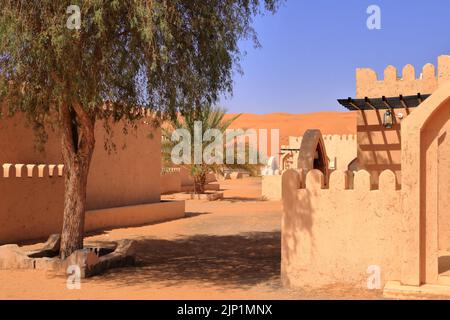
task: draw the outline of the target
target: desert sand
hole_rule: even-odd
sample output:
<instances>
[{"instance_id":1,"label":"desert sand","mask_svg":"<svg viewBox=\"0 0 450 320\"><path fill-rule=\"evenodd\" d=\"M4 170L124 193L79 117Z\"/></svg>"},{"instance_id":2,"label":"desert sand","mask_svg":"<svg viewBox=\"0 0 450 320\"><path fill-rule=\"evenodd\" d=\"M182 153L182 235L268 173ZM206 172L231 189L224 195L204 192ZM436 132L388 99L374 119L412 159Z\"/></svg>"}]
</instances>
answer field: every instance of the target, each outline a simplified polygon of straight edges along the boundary
<instances>
[{"instance_id":1,"label":"desert sand","mask_svg":"<svg viewBox=\"0 0 450 320\"><path fill-rule=\"evenodd\" d=\"M349 112L343 110L343 112L322 112L303 114L275 113L261 115L244 113L237 119L233 123L230 128L236 129L240 128L245 129L280 129L280 144L287 144L289 136L302 136L307 129L320 129L323 134L356 134L356 128L357 114L354 112ZM227 117L231 117L236 116L236 114L227 114Z\"/></svg>"}]
</instances>

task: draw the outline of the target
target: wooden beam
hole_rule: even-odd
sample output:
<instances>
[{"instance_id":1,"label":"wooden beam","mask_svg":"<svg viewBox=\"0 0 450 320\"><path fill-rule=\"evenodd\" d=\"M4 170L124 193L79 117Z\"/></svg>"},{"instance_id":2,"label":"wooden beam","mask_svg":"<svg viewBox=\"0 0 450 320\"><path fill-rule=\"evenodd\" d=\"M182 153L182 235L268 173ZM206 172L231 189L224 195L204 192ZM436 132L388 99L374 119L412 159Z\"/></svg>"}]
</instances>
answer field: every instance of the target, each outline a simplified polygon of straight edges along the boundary
<instances>
[{"instance_id":1,"label":"wooden beam","mask_svg":"<svg viewBox=\"0 0 450 320\"><path fill-rule=\"evenodd\" d=\"M362 111L353 101L353 100L350 96L348 99L348 102L351 106L360 111Z\"/></svg>"},{"instance_id":2,"label":"wooden beam","mask_svg":"<svg viewBox=\"0 0 450 320\"><path fill-rule=\"evenodd\" d=\"M365 103L374 110L377 110L374 105L369 101L371 100L367 97L365 97Z\"/></svg>"},{"instance_id":3,"label":"wooden beam","mask_svg":"<svg viewBox=\"0 0 450 320\"><path fill-rule=\"evenodd\" d=\"M419 103L420 105L423 101L421 94L422 93L418 93L417 95Z\"/></svg>"},{"instance_id":4,"label":"wooden beam","mask_svg":"<svg viewBox=\"0 0 450 320\"><path fill-rule=\"evenodd\" d=\"M395 114L394 111L393 107L391 106L387 100L387 99L384 95L382 98L383 102L388 109L390 109L390 111L394 114Z\"/></svg>"},{"instance_id":5,"label":"wooden beam","mask_svg":"<svg viewBox=\"0 0 450 320\"><path fill-rule=\"evenodd\" d=\"M406 110L409 114L409 107L403 97L403 95L400 95L399 98L402 105Z\"/></svg>"}]
</instances>

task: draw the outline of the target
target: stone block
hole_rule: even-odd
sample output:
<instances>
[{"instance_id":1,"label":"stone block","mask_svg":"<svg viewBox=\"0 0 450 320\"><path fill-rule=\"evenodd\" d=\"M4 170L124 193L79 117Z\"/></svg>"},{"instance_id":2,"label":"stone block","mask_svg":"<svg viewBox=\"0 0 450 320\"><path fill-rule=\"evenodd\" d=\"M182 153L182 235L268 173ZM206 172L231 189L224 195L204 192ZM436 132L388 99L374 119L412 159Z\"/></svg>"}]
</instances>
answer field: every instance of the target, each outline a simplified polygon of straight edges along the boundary
<instances>
[{"instance_id":1,"label":"stone block","mask_svg":"<svg viewBox=\"0 0 450 320\"><path fill-rule=\"evenodd\" d=\"M34 269L34 260L26 255L26 253L21 250L18 245L14 244L9 244L11 245L6 245L0 246L0 270L17 269Z\"/></svg>"}]
</instances>

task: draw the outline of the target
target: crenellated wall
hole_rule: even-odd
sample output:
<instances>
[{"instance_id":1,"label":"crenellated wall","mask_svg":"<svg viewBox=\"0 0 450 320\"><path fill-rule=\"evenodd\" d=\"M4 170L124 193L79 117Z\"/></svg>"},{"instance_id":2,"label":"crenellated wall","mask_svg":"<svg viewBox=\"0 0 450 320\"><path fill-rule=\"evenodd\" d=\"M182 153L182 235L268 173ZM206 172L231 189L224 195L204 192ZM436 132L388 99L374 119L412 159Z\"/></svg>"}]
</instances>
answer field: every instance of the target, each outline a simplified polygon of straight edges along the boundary
<instances>
[{"instance_id":1,"label":"crenellated wall","mask_svg":"<svg viewBox=\"0 0 450 320\"><path fill-rule=\"evenodd\" d=\"M0 179L0 193L1 197L0 206L0 244L30 239L44 238L53 233L60 232L63 216L64 178L62 177L63 171L63 165L27 164L3 164Z\"/></svg>"},{"instance_id":2,"label":"crenellated wall","mask_svg":"<svg viewBox=\"0 0 450 320\"><path fill-rule=\"evenodd\" d=\"M356 140L356 136L352 134L344 135L338 135L334 134L336 135L323 135L323 139L326 141L329 141L330 143L335 142L335 143L348 142L353 142Z\"/></svg>"},{"instance_id":3,"label":"crenellated wall","mask_svg":"<svg viewBox=\"0 0 450 320\"><path fill-rule=\"evenodd\" d=\"M418 108L400 108L395 110L393 128L384 128L383 120L386 110L365 110L358 112L357 129L357 160L355 164L357 168L366 170L374 175L378 175L384 170L393 170L396 174L399 182L401 178L401 151L402 147L401 134L401 124ZM356 73L357 93L357 98L371 98L392 97L402 95L432 94L450 80L450 56L444 55L438 57L438 68L431 64L424 65L421 75L416 74L415 68L411 65L407 65L403 68L401 77L399 78L397 68L388 65L384 72L384 79L379 79L375 71L366 68L358 69Z\"/></svg>"},{"instance_id":4,"label":"crenellated wall","mask_svg":"<svg viewBox=\"0 0 450 320\"><path fill-rule=\"evenodd\" d=\"M422 69L420 75L416 73L415 67L409 64L402 69L401 76L399 76L397 68L390 65L384 71L384 78L380 79L375 71L369 68L358 68L356 71L356 94L357 98L380 98L383 96L390 97L402 95L417 95L417 93L426 94L431 94L441 85L450 79L450 56L443 55L438 58L438 65L437 70L433 64L426 64Z\"/></svg>"},{"instance_id":5,"label":"crenellated wall","mask_svg":"<svg viewBox=\"0 0 450 320\"><path fill-rule=\"evenodd\" d=\"M35 147L35 138L32 129L27 125L23 115L17 114L11 118L5 117L0 120L0 164L13 164L7 169L8 165L2 168L10 177L0 179L1 188L0 209L0 226L8 225L8 230L0 231L0 244L12 241L30 240L47 236L51 233L60 232L62 220L62 209L64 186L63 179L55 176L63 174L63 167L47 164L62 163L60 140L57 132L50 133L44 152L38 152ZM123 123L111 123L112 141L116 146L116 151L108 152L104 146L106 133L103 123L99 121L95 126L96 146L91 163L87 188L87 211L138 206L159 203L161 190L160 174L161 172L160 131L151 127L143 120L135 131L130 129L127 135L123 134ZM148 211L147 220L151 220L151 215L159 215ZM53 177L48 176L48 172L53 172Z\"/></svg>"},{"instance_id":6,"label":"crenellated wall","mask_svg":"<svg viewBox=\"0 0 450 320\"><path fill-rule=\"evenodd\" d=\"M3 164L1 167L2 171L0 175L0 193L1 197L0 206L0 244L21 242L26 240L43 239L52 234L61 232L63 220L64 185L64 165L46 164ZM157 202L135 205L104 208L97 210L90 210L86 212L85 228L86 232L122 227L137 226L144 224L153 223L185 217L185 201L167 202Z\"/></svg>"},{"instance_id":7,"label":"crenellated wall","mask_svg":"<svg viewBox=\"0 0 450 320\"><path fill-rule=\"evenodd\" d=\"M282 189L284 213L282 219L282 278L284 284L292 287L323 286L339 283L353 284L358 287L367 288L368 268L373 265L381 267L382 285L388 280L400 279L400 263L401 209L400 192L395 174L388 170L380 173L378 185L373 184L373 178L367 171L350 172L337 170L331 173L329 184L325 190L323 173L316 170L309 171L306 175L296 170L288 170L282 176Z\"/></svg>"}]
</instances>

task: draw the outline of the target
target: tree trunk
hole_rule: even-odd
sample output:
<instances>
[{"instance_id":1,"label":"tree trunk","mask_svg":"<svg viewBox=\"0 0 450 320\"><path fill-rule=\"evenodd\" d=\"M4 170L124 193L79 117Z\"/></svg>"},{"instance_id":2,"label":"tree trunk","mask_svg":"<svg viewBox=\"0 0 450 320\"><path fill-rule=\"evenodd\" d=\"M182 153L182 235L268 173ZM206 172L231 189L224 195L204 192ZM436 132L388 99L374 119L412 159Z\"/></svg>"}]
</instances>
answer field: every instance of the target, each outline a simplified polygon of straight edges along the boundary
<instances>
[{"instance_id":1,"label":"tree trunk","mask_svg":"<svg viewBox=\"0 0 450 320\"><path fill-rule=\"evenodd\" d=\"M202 173L197 175L194 177L194 193L199 194L204 194L205 192L206 178L206 174Z\"/></svg>"},{"instance_id":2,"label":"tree trunk","mask_svg":"<svg viewBox=\"0 0 450 320\"><path fill-rule=\"evenodd\" d=\"M62 152L65 168L65 189L64 202L63 225L61 237L61 244L60 255L62 259L66 259L75 251L83 248L84 229L86 202L86 192L88 175L95 144L94 131L94 120L89 117L79 105L72 109L68 108L60 112L62 118Z\"/></svg>"},{"instance_id":3,"label":"tree trunk","mask_svg":"<svg viewBox=\"0 0 450 320\"><path fill-rule=\"evenodd\" d=\"M80 159L75 154L69 161L65 161L65 186L64 207L63 226L61 240L61 258L64 259L71 255L75 251L83 248L84 225L85 219L86 195L87 179L90 163L85 159Z\"/></svg>"}]
</instances>

